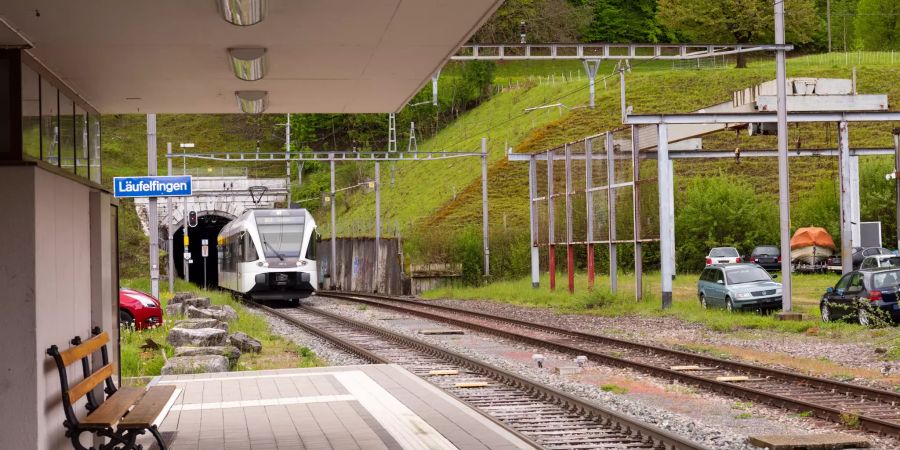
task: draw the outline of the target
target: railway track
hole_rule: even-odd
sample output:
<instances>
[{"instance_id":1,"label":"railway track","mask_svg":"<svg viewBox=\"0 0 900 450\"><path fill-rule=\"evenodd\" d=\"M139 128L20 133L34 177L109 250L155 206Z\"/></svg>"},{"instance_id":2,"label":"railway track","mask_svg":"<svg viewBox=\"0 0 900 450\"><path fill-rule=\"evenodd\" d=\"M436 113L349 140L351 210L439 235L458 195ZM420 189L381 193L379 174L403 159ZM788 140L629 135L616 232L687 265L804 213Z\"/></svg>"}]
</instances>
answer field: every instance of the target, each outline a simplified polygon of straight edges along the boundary
<instances>
[{"instance_id":1,"label":"railway track","mask_svg":"<svg viewBox=\"0 0 900 450\"><path fill-rule=\"evenodd\" d=\"M687 383L720 393L799 412L808 412L820 418L900 438L900 394L893 392L706 356L589 333L538 324L526 321L413 300L366 294L328 292L320 295L367 304L446 323L573 355L584 355L601 364L635 369L652 375Z\"/></svg>"},{"instance_id":2,"label":"railway track","mask_svg":"<svg viewBox=\"0 0 900 450\"><path fill-rule=\"evenodd\" d=\"M586 402L550 387L542 385L501 369L410 337L314 308L305 307L286 309L275 309L262 305L254 305L334 344L342 349L373 363L396 363L472 406L483 414L533 443L537 448L558 449L604 449L617 448L640 449L704 449L700 445L652 426Z\"/></svg>"}]
</instances>

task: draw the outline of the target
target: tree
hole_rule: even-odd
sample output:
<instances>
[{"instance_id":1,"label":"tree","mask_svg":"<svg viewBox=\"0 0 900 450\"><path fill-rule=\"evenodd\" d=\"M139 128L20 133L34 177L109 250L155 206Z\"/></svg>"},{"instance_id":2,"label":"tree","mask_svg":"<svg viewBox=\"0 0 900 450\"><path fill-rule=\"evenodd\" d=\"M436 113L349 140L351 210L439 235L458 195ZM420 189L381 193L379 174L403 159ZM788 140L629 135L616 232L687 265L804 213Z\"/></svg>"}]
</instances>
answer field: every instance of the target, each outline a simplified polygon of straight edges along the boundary
<instances>
[{"instance_id":1,"label":"tree","mask_svg":"<svg viewBox=\"0 0 900 450\"><path fill-rule=\"evenodd\" d=\"M475 43L519 43L523 21L527 42L534 43L574 42L578 40L579 34L590 19L590 6L581 0L507 0L478 31L470 40Z\"/></svg>"},{"instance_id":2,"label":"tree","mask_svg":"<svg viewBox=\"0 0 900 450\"><path fill-rule=\"evenodd\" d=\"M772 43L774 39L774 8L771 0L659 0L657 18L660 24L675 32L683 42L710 43L736 43L740 44L761 43ZM798 45L810 42L821 26L816 10L814 0L783 0L786 8L786 41ZM747 67L743 54L738 54L737 68Z\"/></svg>"},{"instance_id":3,"label":"tree","mask_svg":"<svg viewBox=\"0 0 900 450\"><path fill-rule=\"evenodd\" d=\"M582 40L590 42L649 42L653 43L667 40L667 37L657 22L656 18L657 0L594 0L593 5L593 18L582 35Z\"/></svg>"},{"instance_id":4,"label":"tree","mask_svg":"<svg viewBox=\"0 0 900 450\"><path fill-rule=\"evenodd\" d=\"M858 5L857 14L854 20L859 39L864 50L900 50L900 3L896 0L860 0Z\"/></svg>"},{"instance_id":5,"label":"tree","mask_svg":"<svg viewBox=\"0 0 900 450\"><path fill-rule=\"evenodd\" d=\"M705 256L710 248L720 246L733 246L742 251L747 251L760 244L777 243L777 205L773 200L767 199L756 193L751 185L743 178L725 175L714 175L691 178L688 182L685 190L678 195L675 222L675 227L679 270L698 270L703 268Z\"/></svg>"}]
</instances>

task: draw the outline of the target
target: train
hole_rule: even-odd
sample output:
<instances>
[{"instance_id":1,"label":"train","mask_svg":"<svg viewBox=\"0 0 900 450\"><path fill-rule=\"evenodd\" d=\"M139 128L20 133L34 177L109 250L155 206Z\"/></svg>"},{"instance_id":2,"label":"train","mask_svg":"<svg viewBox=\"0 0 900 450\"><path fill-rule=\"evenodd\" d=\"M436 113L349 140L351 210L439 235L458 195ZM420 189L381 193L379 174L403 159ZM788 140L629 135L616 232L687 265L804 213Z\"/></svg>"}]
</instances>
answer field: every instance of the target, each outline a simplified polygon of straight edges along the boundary
<instances>
[{"instance_id":1,"label":"train","mask_svg":"<svg viewBox=\"0 0 900 450\"><path fill-rule=\"evenodd\" d=\"M237 295L257 301L284 300L297 304L302 299L315 294L319 285L316 260L317 244L320 239L315 220L306 209L252 209L246 211L238 217L224 226L217 237L218 263L218 286Z\"/></svg>"}]
</instances>

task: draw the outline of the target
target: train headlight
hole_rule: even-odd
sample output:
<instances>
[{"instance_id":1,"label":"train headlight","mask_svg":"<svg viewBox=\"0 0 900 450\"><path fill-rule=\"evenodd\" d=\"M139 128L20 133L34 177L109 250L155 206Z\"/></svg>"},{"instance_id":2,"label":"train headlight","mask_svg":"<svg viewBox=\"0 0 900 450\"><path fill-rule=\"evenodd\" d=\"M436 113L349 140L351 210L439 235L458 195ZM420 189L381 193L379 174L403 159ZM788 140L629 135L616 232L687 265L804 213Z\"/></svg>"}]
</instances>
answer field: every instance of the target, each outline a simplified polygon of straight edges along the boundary
<instances>
[{"instance_id":1,"label":"train headlight","mask_svg":"<svg viewBox=\"0 0 900 450\"><path fill-rule=\"evenodd\" d=\"M269 266L268 262L262 261L260 261L256 264L260 267L269 267Z\"/></svg>"},{"instance_id":2,"label":"train headlight","mask_svg":"<svg viewBox=\"0 0 900 450\"><path fill-rule=\"evenodd\" d=\"M307 261L303 260L298 260L296 264L298 267L307 265Z\"/></svg>"}]
</instances>

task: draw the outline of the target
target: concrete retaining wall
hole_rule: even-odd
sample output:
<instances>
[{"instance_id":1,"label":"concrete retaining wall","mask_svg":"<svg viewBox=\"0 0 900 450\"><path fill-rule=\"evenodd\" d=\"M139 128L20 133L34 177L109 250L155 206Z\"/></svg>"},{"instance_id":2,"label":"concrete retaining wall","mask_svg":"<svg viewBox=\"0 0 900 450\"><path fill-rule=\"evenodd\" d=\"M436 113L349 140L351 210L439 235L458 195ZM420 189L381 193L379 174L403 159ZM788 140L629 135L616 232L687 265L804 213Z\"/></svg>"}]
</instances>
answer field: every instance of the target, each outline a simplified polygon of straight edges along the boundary
<instances>
[{"instance_id":1,"label":"concrete retaining wall","mask_svg":"<svg viewBox=\"0 0 900 450\"><path fill-rule=\"evenodd\" d=\"M339 290L396 295L402 295L401 268L398 240L391 238L381 238L380 243L380 250L376 252L375 238L337 238L336 243L337 265L334 280L335 289ZM328 289L331 273L331 239L325 239L318 243L318 258L319 272L323 278L322 289Z\"/></svg>"}]
</instances>

